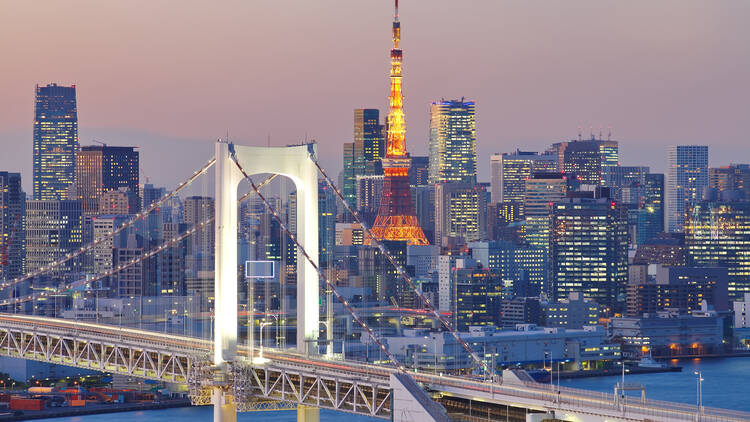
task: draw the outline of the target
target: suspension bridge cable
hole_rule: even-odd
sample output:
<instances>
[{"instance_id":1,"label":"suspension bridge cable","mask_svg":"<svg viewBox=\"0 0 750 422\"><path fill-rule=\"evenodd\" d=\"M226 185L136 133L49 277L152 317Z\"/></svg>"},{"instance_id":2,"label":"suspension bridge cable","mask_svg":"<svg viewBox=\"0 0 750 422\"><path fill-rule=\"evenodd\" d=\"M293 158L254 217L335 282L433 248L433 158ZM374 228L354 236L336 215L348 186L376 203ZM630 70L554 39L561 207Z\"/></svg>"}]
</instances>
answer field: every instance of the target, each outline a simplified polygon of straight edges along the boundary
<instances>
[{"instance_id":1,"label":"suspension bridge cable","mask_svg":"<svg viewBox=\"0 0 750 422\"><path fill-rule=\"evenodd\" d=\"M36 271L9 281L0 282L0 289L8 288L41 275L49 272L73 259L78 257L104 242L110 239L131 226L167 201L189 185L212 166L216 160L212 158L189 178L180 184L172 191L150 205L147 209L136 214L117 228L112 231L75 251L69 253L64 257L45 266Z\"/></svg>"},{"instance_id":2,"label":"suspension bridge cable","mask_svg":"<svg viewBox=\"0 0 750 422\"><path fill-rule=\"evenodd\" d=\"M100 274L93 278L74 281L58 287L58 288L44 291L20 297L16 297L0 301L0 307L14 305L52 296L71 289L98 281L116 274L141 262L154 256L202 229L215 221L215 216L201 222L185 232L163 243L159 246L150 250L146 253L105 272ZM274 174L265 179L258 185L261 189L278 176ZM238 204L242 202L256 192L250 190L237 200Z\"/></svg>"},{"instance_id":3,"label":"suspension bridge cable","mask_svg":"<svg viewBox=\"0 0 750 422\"><path fill-rule=\"evenodd\" d=\"M474 361L482 367L487 374L491 372L489 367L458 334L451 326L446 319L442 317L435 307L428 298L424 296L402 266L398 264L380 241L372 235L371 231L359 216L357 212L351 208L339 190L333 183L324 170L311 153L310 157L328 185L332 188L345 207L362 227L366 237L376 244L379 249L386 257L391 264L410 287L421 299L433 316L439 320L452 335L457 342L467 351Z\"/></svg>"},{"instance_id":4,"label":"suspension bridge cable","mask_svg":"<svg viewBox=\"0 0 750 422\"><path fill-rule=\"evenodd\" d=\"M281 228L294 243L305 258L313 267L339 301L341 302L354 319L368 334L371 340L375 342L386 355L394 366L402 372L407 372L405 368L385 346L366 323L362 320L346 299L339 293L335 287L324 274L320 268L310 256L299 242L296 236L291 232L273 207L259 190L257 186L241 165L238 160L233 150L230 150L230 155L232 159L245 178L277 222Z\"/></svg>"}]
</instances>

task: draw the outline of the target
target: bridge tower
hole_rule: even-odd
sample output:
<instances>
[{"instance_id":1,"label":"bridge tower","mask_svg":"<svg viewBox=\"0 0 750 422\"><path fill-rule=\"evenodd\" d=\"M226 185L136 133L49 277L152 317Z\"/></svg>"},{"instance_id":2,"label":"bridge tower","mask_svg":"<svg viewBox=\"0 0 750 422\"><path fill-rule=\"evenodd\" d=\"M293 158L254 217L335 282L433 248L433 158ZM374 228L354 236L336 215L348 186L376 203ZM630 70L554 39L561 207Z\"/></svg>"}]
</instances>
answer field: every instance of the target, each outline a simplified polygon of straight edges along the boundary
<instances>
[{"instance_id":1,"label":"bridge tower","mask_svg":"<svg viewBox=\"0 0 750 422\"><path fill-rule=\"evenodd\" d=\"M237 257L238 201L238 187L244 176L233 160L232 154L248 175L266 173L286 176L294 182L297 194L297 239L313 260L318 261L318 191L317 172L313 157L316 152L316 144L282 147L259 147L241 146L219 141L215 147L216 156L215 173L216 178L215 265L215 315L214 338L214 365L220 368L227 362L235 361L237 355L238 265ZM298 252L297 267L297 351L307 353L306 347L316 338L319 327L319 281L316 269ZM219 387L215 387L213 396L214 422L236 422L236 407L232 402L232 397ZM301 420L317 420L317 409L305 408Z\"/></svg>"}]
</instances>

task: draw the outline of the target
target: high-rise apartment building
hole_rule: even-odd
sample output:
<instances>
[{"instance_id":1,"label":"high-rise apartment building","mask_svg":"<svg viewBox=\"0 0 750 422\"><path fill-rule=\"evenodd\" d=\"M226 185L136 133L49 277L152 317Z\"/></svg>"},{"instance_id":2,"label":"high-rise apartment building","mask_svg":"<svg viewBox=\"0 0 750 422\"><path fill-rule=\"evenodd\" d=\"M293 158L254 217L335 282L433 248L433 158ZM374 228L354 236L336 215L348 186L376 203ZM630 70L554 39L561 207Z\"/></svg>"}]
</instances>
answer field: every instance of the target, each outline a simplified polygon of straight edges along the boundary
<instances>
[{"instance_id":1,"label":"high-rise apartment building","mask_svg":"<svg viewBox=\"0 0 750 422\"><path fill-rule=\"evenodd\" d=\"M122 147L102 145L84 146L76 153L75 183L77 198L82 200L84 215L96 214L100 212L99 201L105 192L124 188L132 193L129 200L129 213L137 213L141 206L139 194L139 154L134 147Z\"/></svg>"},{"instance_id":2,"label":"high-rise apartment building","mask_svg":"<svg viewBox=\"0 0 750 422\"><path fill-rule=\"evenodd\" d=\"M62 200L68 198L68 190L74 182L76 161L75 155L79 145L78 138L78 124L75 85L69 87L50 84L46 86L36 86L35 117L33 135L33 199L38 200Z\"/></svg>"},{"instance_id":3,"label":"high-rise apartment building","mask_svg":"<svg viewBox=\"0 0 750 422\"><path fill-rule=\"evenodd\" d=\"M532 174L542 172L546 173L557 172L557 158L552 154L547 153L543 154L518 150L513 153L494 154L491 158L491 187L493 203L502 202L523 202L526 180L530 178Z\"/></svg>"},{"instance_id":4,"label":"high-rise apartment building","mask_svg":"<svg viewBox=\"0 0 750 422\"><path fill-rule=\"evenodd\" d=\"M0 280L8 280L24 275L25 249L25 238L24 219L26 198L22 189L20 173L0 172Z\"/></svg>"},{"instance_id":5,"label":"high-rise apartment building","mask_svg":"<svg viewBox=\"0 0 750 422\"><path fill-rule=\"evenodd\" d=\"M730 300L741 300L744 293L750 293L750 202L714 202L704 201L695 204L689 208L685 225L685 243L688 255L688 265L710 267L726 267L728 271L728 288Z\"/></svg>"},{"instance_id":6,"label":"high-rise apartment building","mask_svg":"<svg viewBox=\"0 0 750 422\"><path fill-rule=\"evenodd\" d=\"M429 175L429 157L425 156L411 156L411 165L409 170L410 184L413 187L428 185Z\"/></svg>"},{"instance_id":7,"label":"high-rise apartment building","mask_svg":"<svg viewBox=\"0 0 750 422\"><path fill-rule=\"evenodd\" d=\"M558 300L566 297L573 292L583 292L584 296L593 299L599 304L609 307L610 312L616 309L619 295L623 294L628 278L628 250L627 211L625 206L611 201L606 198L592 199L573 198L553 204L550 238L550 254L552 266L552 298Z\"/></svg>"},{"instance_id":8,"label":"high-rise apartment building","mask_svg":"<svg viewBox=\"0 0 750 422\"><path fill-rule=\"evenodd\" d=\"M27 200L26 205L26 272L34 272L62 258L73 250L81 247L83 240L83 235L81 201L76 200ZM68 275L78 271L78 261L72 260L65 264L58 266L58 271L54 271L54 275Z\"/></svg>"},{"instance_id":9,"label":"high-rise apartment building","mask_svg":"<svg viewBox=\"0 0 750 422\"><path fill-rule=\"evenodd\" d=\"M708 156L708 146L692 145L678 145L669 147L668 156L669 164L667 184L667 226L669 232L683 232L686 214L690 206L700 201L705 190L709 185Z\"/></svg>"},{"instance_id":10,"label":"high-rise apartment building","mask_svg":"<svg viewBox=\"0 0 750 422\"><path fill-rule=\"evenodd\" d=\"M575 140L557 143L553 144L550 152L558 157L558 167L569 176L577 179L580 184L595 185L601 185L605 182L603 176L609 167L617 166L619 162L619 149L617 141L597 139L593 137L588 140Z\"/></svg>"},{"instance_id":11,"label":"high-rise apartment building","mask_svg":"<svg viewBox=\"0 0 750 422\"><path fill-rule=\"evenodd\" d=\"M429 173L429 183L475 183L477 167L476 160L476 134L475 105L473 101L462 100L438 101L431 103L429 153L430 166Z\"/></svg>"}]
</instances>

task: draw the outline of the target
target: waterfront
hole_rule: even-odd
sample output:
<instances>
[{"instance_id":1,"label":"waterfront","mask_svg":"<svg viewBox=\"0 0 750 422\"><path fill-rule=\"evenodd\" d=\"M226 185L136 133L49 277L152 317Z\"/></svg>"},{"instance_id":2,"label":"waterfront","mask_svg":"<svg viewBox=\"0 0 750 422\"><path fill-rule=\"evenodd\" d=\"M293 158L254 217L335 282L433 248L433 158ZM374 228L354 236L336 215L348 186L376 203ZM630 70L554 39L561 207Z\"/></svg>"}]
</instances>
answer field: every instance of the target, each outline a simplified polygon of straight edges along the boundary
<instances>
[{"instance_id":1,"label":"waterfront","mask_svg":"<svg viewBox=\"0 0 750 422\"><path fill-rule=\"evenodd\" d=\"M673 372L649 374L626 375L626 382L642 384L646 389L646 397L652 399L682 402L692 404L696 403L697 376L693 372L702 371L703 375L703 400L705 406L725 408L735 410L750 411L750 402L747 398L747 381L750 376L750 357L736 357L734 358L718 358L668 361L670 365L683 367L682 372ZM559 382L562 386L601 391L612 393L614 385L621 379L616 376L570 379L564 379Z\"/></svg>"},{"instance_id":2,"label":"waterfront","mask_svg":"<svg viewBox=\"0 0 750 422\"><path fill-rule=\"evenodd\" d=\"M689 403L695 403L696 395L696 376L693 371L703 371L704 405L739 410L750 411L750 403L747 399L747 380L750 376L750 356L739 358L724 358L671 361L670 365L683 366L683 371L651 374L628 375L625 381L629 383L638 383L645 386L648 398ZM51 422L105 422L132 419L148 422L187 422L210 421L212 417L212 409L208 406L173 409L131 412L50 419L45 419ZM619 381L619 377L609 376L593 378L565 379L560 381L561 385L578 388L608 392L612 393L614 384ZM245 422L292 422L297 419L294 411L283 412L263 412L239 414L238 420ZM368 422L376 419L329 411L321 411L321 420L333 422Z\"/></svg>"}]
</instances>

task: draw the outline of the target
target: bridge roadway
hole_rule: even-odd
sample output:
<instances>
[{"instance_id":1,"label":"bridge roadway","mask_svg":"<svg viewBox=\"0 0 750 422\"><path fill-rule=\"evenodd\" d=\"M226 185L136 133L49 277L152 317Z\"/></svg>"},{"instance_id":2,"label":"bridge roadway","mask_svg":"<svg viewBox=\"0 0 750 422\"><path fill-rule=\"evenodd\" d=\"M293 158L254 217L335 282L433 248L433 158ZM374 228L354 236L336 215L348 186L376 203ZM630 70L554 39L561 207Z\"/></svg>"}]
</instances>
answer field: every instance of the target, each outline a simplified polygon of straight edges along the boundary
<instances>
[{"instance_id":1,"label":"bridge roadway","mask_svg":"<svg viewBox=\"0 0 750 422\"><path fill-rule=\"evenodd\" d=\"M102 324L24 315L0 314L0 355L93 369L174 383L189 384L194 392L191 397L196 404L210 404L210 385L223 382L232 393L240 409L249 402L266 401L281 401L366 415L391 420L392 396L390 380L398 371L394 368L357 362L327 359L265 349L263 362L248 363L245 357L230 365L228 379L217 379L211 364L212 342L207 340ZM490 382L472 378L415 372L410 374L434 399L455 398L524 409L533 412L554 413L558 419L586 421L697 421L698 407L691 405L630 397L623 403L612 394L603 393L520 381ZM750 421L750 413L704 407L700 421ZM240 354L247 356L247 349L240 347Z\"/></svg>"}]
</instances>

